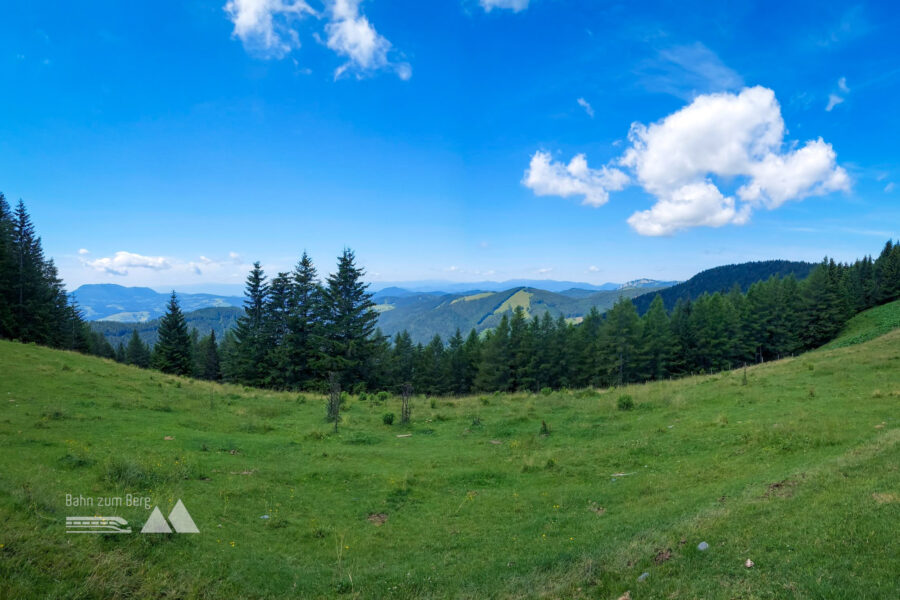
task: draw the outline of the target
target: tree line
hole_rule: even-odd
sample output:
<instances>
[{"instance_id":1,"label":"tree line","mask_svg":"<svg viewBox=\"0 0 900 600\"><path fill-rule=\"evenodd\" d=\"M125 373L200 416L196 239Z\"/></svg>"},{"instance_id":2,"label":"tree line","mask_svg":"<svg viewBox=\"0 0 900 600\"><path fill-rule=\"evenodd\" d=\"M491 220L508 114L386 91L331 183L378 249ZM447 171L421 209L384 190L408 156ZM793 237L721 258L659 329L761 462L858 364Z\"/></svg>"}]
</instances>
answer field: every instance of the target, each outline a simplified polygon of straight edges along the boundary
<instances>
[{"instance_id":1,"label":"tree line","mask_svg":"<svg viewBox=\"0 0 900 600\"><path fill-rule=\"evenodd\" d=\"M0 193L0 337L85 352L168 373L276 389L325 391L336 383L347 391L400 391L410 384L417 393L437 395L618 385L722 370L783 357L820 346L835 337L849 318L858 312L900 297L900 245L888 240L877 259L866 257L847 265L826 258L801 281L790 275L756 282L744 293L737 284L730 290L678 301L669 312L658 294L641 316L630 299L621 299L604 315L594 309L577 321L544 313L531 316L521 307L502 317L499 326L480 335L473 330L466 335L458 330L447 341L436 335L428 344L415 344L405 330L390 340L377 329L374 302L352 249L345 249L338 259L336 271L321 281L310 257L304 252L294 269L268 278L258 262L247 277L243 315L220 342L213 333L203 338L188 328L173 291L152 349L141 341L135 329L128 343L114 348L85 322L75 300L67 296L52 260L46 259L23 202L13 211Z\"/></svg>"}]
</instances>

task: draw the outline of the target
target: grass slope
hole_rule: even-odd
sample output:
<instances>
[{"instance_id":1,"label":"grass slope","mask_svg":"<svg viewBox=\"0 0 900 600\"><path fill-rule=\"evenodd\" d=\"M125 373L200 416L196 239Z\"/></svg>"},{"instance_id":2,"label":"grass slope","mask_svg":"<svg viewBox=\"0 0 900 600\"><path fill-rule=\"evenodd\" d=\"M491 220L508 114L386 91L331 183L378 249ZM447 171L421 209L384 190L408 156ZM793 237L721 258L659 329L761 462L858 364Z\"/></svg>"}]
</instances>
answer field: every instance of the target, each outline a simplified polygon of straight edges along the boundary
<instances>
[{"instance_id":1,"label":"grass slope","mask_svg":"<svg viewBox=\"0 0 900 600\"><path fill-rule=\"evenodd\" d=\"M749 368L745 386L741 371L611 390L413 400L413 426L385 426L381 414L400 411L396 399L382 405L349 399L338 435L323 421L323 399L184 380L71 353L0 341L0 559L0 598L274 598L278 597L419 598L616 598L630 590L630 598L897 598L900 437L900 330L867 342ZM92 511L65 506L65 494L89 496L147 495L167 515L180 497L200 528L200 535L65 535L64 518ZM139 530L150 513L142 508L96 509L96 514L122 516ZM617 401L624 393L634 398L634 410L617 411ZM551 426L550 436L539 435L542 419ZM695 548L702 540L711 546L705 553Z\"/></svg>"},{"instance_id":2,"label":"grass slope","mask_svg":"<svg viewBox=\"0 0 900 600\"><path fill-rule=\"evenodd\" d=\"M900 328L900 300L870 309L859 314L850 319L839 336L825 347L827 348L838 348L856 344L871 340L894 329Z\"/></svg>"}]
</instances>

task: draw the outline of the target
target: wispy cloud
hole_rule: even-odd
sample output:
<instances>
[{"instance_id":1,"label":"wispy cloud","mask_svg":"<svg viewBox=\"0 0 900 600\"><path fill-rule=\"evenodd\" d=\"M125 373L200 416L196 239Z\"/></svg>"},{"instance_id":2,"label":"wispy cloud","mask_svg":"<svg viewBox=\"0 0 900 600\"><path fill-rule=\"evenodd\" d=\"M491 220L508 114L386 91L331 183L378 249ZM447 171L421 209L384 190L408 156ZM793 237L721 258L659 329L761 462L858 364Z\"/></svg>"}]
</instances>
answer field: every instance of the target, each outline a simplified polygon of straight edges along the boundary
<instances>
[{"instance_id":1,"label":"wispy cloud","mask_svg":"<svg viewBox=\"0 0 900 600\"><path fill-rule=\"evenodd\" d=\"M700 42L686 45L674 46L659 51L655 58L644 62L637 67L640 83L649 91L669 94L689 101L698 95L712 92L733 91L739 90L743 85L743 80L739 74L724 64L717 54Z\"/></svg>"},{"instance_id":2,"label":"wispy cloud","mask_svg":"<svg viewBox=\"0 0 900 600\"><path fill-rule=\"evenodd\" d=\"M514 12L519 12L528 8L530 0L478 0L485 12L490 12L494 9L504 9L511 10Z\"/></svg>"},{"instance_id":3,"label":"wispy cloud","mask_svg":"<svg viewBox=\"0 0 900 600\"><path fill-rule=\"evenodd\" d=\"M581 106L590 118L594 118L595 112L591 105L583 98L578 98L577 101L578 105Z\"/></svg>"},{"instance_id":4,"label":"wispy cloud","mask_svg":"<svg viewBox=\"0 0 900 600\"><path fill-rule=\"evenodd\" d=\"M837 83L837 90L829 94L828 101L825 110L828 112L832 111L836 106L844 102L847 94L849 94L850 90L847 84L845 77L840 77Z\"/></svg>"}]
</instances>

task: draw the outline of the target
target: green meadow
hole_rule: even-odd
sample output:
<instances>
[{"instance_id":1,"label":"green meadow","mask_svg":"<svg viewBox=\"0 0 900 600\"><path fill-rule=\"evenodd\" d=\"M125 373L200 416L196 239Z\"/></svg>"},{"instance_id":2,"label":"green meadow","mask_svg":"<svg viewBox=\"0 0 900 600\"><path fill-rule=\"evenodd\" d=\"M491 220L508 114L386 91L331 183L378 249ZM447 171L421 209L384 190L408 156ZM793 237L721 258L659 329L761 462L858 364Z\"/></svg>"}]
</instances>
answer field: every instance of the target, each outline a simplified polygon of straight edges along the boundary
<instances>
[{"instance_id":1,"label":"green meadow","mask_svg":"<svg viewBox=\"0 0 900 600\"><path fill-rule=\"evenodd\" d=\"M900 422L900 331L882 325L898 303L856 317L838 347L731 372L620 388L521 394L412 399L412 424L399 425L400 399L346 398L338 431L325 421L325 398L310 394L278 393L176 378L74 353L0 341L0 598L767 598L896 598L900 593ZM67 494L74 498L147 498L166 515L181 498L200 534L139 534L151 511L144 506L67 507ZM67 535L66 516L121 516L129 521L132 534ZM392 426L384 423L386 412L398 416Z\"/></svg>"}]
</instances>

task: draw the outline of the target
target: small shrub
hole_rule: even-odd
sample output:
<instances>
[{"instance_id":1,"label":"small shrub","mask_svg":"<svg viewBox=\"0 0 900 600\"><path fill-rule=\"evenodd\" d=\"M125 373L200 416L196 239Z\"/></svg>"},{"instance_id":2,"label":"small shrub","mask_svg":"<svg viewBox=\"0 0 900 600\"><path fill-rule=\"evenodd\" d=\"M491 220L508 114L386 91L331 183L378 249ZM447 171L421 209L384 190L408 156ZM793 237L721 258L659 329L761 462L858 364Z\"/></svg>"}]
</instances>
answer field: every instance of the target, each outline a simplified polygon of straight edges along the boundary
<instances>
[{"instance_id":1,"label":"small shrub","mask_svg":"<svg viewBox=\"0 0 900 600\"><path fill-rule=\"evenodd\" d=\"M808 394L810 398L814 398L816 396L815 387L810 386L812 387L809 388Z\"/></svg>"},{"instance_id":2,"label":"small shrub","mask_svg":"<svg viewBox=\"0 0 900 600\"><path fill-rule=\"evenodd\" d=\"M431 409L435 409L437 406L436 400L433 397L430 401L430 407Z\"/></svg>"},{"instance_id":3,"label":"small shrub","mask_svg":"<svg viewBox=\"0 0 900 600\"><path fill-rule=\"evenodd\" d=\"M362 403L369 400L369 396L367 395L365 391L359 393L359 399Z\"/></svg>"},{"instance_id":4,"label":"small shrub","mask_svg":"<svg viewBox=\"0 0 900 600\"><path fill-rule=\"evenodd\" d=\"M540 391L541 395L547 396L551 395L553 390L549 387L543 387Z\"/></svg>"},{"instance_id":5,"label":"small shrub","mask_svg":"<svg viewBox=\"0 0 900 600\"><path fill-rule=\"evenodd\" d=\"M393 424L394 423L395 415L392 413L385 413L382 418L383 424L389 426Z\"/></svg>"},{"instance_id":6,"label":"small shrub","mask_svg":"<svg viewBox=\"0 0 900 600\"><path fill-rule=\"evenodd\" d=\"M388 392L384 391L380 391L376 396L377 401L380 403L386 402L389 398L389 396Z\"/></svg>"},{"instance_id":7,"label":"small shrub","mask_svg":"<svg viewBox=\"0 0 900 600\"><path fill-rule=\"evenodd\" d=\"M306 396L303 394L299 394L295 400L297 404L304 404L308 401L307 400Z\"/></svg>"},{"instance_id":8,"label":"small shrub","mask_svg":"<svg viewBox=\"0 0 900 600\"><path fill-rule=\"evenodd\" d=\"M480 400L480 403L484 406L486 406L490 404L490 400L485 396L481 396L479 400Z\"/></svg>"},{"instance_id":9,"label":"small shrub","mask_svg":"<svg viewBox=\"0 0 900 600\"><path fill-rule=\"evenodd\" d=\"M551 458L549 458L546 463L545 466L546 469L551 469L555 468L557 463L556 463L555 459Z\"/></svg>"},{"instance_id":10,"label":"small shrub","mask_svg":"<svg viewBox=\"0 0 900 600\"><path fill-rule=\"evenodd\" d=\"M550 435L551 431L549 425L545 422L547 421L542 420L541 425L540 434L545 436Z\"/></svg>"},{"instance_id":11,"label":"small shrub","mask_svg":"<svg viewBox=\"0 0 900 600\"><path fill-rule=\"evenodd\" d=\"M476 427L481 426L482 422L481 423L480 417L476 416L477 417L474 417L471 423L471 426Z\"/></svg>"},{"instance_id":12,"label":"small shrub","mask_svg":"<svg viewBox=\"0 0 900 600\"><path fill-rule=\"evenodd\" d=\"M626 394L619 397L617 401L617 406L619 410L626 411L634 409L634 404L633 400L631 396Z\"/></svg>"}]
</instances>

